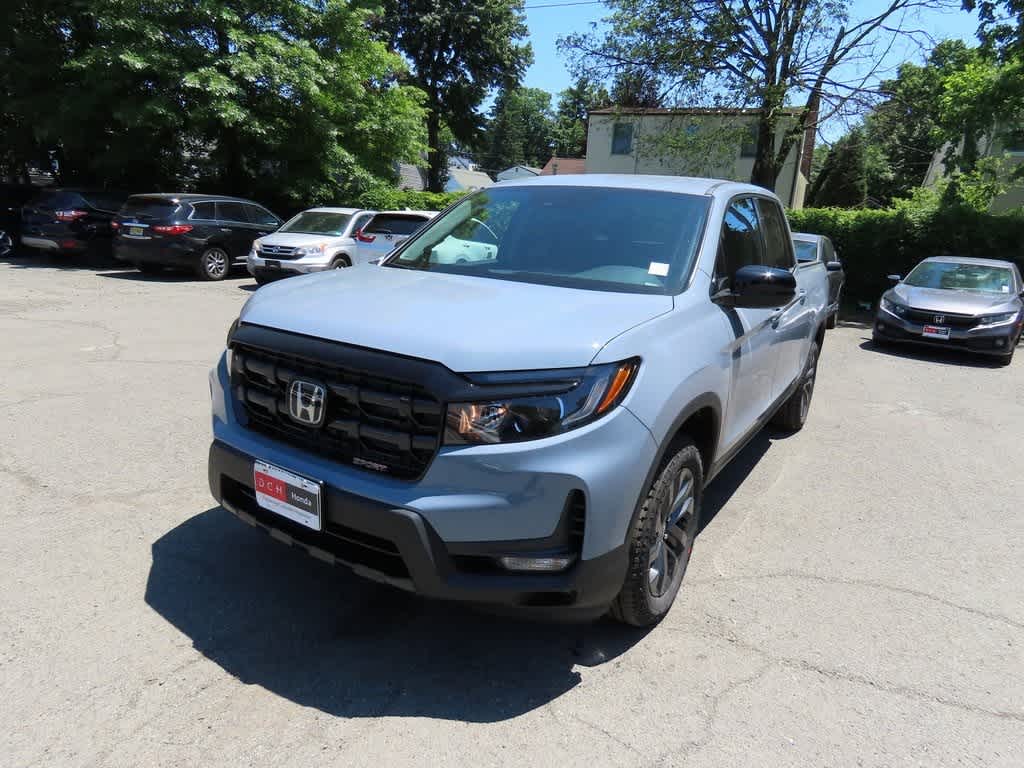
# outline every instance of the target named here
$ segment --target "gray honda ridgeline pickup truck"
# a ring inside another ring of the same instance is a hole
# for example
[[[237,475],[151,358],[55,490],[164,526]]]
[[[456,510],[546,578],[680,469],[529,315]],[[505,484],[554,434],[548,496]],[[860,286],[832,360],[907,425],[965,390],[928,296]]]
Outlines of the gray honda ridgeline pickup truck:
[[[322,559],[347,565],[358,574],[431,597],[505,606],[554,618],[589,619],[607,612],[632,625],[650,625],[664,617],[677,595],[698,532],[703,489],[767,422],[797,431],[807,418],[826,321],[827,279],[824,264],[797,265],[786,217],[777,197],[761,188],[731,182],[658,176],[583,175],[546,177],[500,184],[462,199],[401,245],[383,263],[297,277],[256,291],[228,332],[227,349],[211,373],[213,440],[209,454],[209,485],[216,500],[237,516]]]

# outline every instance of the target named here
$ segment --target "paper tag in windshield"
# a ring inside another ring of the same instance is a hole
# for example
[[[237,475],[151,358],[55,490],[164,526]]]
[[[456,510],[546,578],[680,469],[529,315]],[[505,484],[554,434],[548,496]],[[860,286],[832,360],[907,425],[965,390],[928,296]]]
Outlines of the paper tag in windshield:
[[[661,276],[663,277],[668,275],[670,265],[666,263],[656,262],[651,262],[648,271],[650,275]]]
[[[1001,292],[1006,293],[1010,292],[1009,291],[1009,286],[1005,284],[1001,286]]]

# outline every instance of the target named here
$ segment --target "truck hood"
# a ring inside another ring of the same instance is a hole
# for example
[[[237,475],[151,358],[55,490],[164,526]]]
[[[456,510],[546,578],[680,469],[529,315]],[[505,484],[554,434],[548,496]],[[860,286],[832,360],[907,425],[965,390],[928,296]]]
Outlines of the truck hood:
[[[299,233],[284,233],[276,232],[257,239],[260,244],[299,247],[323,244],[331,246],[353,242],[352,238],[326,235]]]
[[[672,309],[672,296],[632,294],[553,287],[505,280],[366,265],[291,278],[260,288],[248,301],[239,317],[243,322],[434,361],[461,373],[586,366],[609,340],[635,326]]]
[[[1017,298],[1013,293],[1001,294],[982,292],[927,288],[911,286],[902,283],[891,289],[894,300],[909,307],[942,313],[959,314],[984,314],[999,310],[1005,307],[1005,311],[1011,311],[1018,307]]]

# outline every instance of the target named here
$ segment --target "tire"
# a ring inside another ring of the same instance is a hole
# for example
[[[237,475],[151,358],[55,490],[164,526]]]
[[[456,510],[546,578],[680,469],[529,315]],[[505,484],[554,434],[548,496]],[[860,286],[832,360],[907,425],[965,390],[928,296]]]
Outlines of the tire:
[[[838,314],[838,310],[832,313],[828,316],[826,323],[826,329],[830,330],[836,328],[837,324]]]
[[[879,347],[883,347],[887,346],[888,342],[885,338],[881,337],[878,333],[873,331],[872,334],[872,342],[875,346]]]
[[[257,275],[253,277],[255,281],[258,285],[263,286],[273,281],[271,279],[266,277]]]
[[[149,275],[161,273],[163,271],[163,267],[159,265],[148,263],[137,263],[133,265],[141,273]]]
[[[685,438],[670,450],[660,466],[629,534],[629,566],[622,589],[612,605],[610,613],[615,619],[634,626],[644,627],[656,624],[667,614],[675,599],[685,574],[699,526],[703,483],[703,469],[700,453],[691,440]]]
[[[792,432],[799,431],[805,423],[811,403],[816,379],[816,372],[820,348],[818,343],[815,339],[811,344],[806,364],[796,391],[791,395],[773,416],[771,421],[772,425]]]
[[[4,231],[0,231],[0,257],[5,257],[9,255],[13,255],[14,247],[13,241],[10,235],[9,235]]]
[[[999,358],[999,364],[1003,366],[1007,366],[1011,364],[1014,356],[1016,344],[1011,345],[1011,350],[1008,354],[1004,356]],[[1018,340],[1019,343],[1019,337]]]
[[[340,256],[335,258],[330,267],[332,269],[339,269],[346,268],[351,266],[351,262],[347,256]]]
[[[226,251],[218,246],[208,247],[203,251],[196,266],[197,275],[203,280],[210,281],[219,281],[225,279],[230,271],[231,260]]]

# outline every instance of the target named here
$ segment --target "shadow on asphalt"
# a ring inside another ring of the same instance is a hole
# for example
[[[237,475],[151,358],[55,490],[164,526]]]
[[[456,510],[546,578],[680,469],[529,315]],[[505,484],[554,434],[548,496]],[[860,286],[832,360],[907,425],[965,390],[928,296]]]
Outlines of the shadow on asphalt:
[[[9,265],[18,269],[35,269],[39,268],[52,269],[83,270],[109,270],[127,269],[131,268],[117,261],[108,253],[92,251],[80,254],[52,254],[48,251],[20,249],[0,257],[0,263]]]
[[[152,545],[152,564],[145,595],[146,603],[186,636],[198,651],[246,684],[255,684],[301,705],[343,717],[416,716],[491,723],[517,716],[554,700],[581,683],[576,666],[595,667],[617,658],[642,640],[647,632],[603,619],[583,626],[537,623],[484,613],[459,605],[431,601],[356,577],[343,567],[332,567],[287,547],[217,507],[194,516],[160,538]],[[780,434],[762,430],[714,481],[705,494],[702,531],[733,495]]]
[[[881,345],[869,338],[865,338],[859,346],[862,350],[892,357],[909,359],[955,366],[981,368],[1001,368],[1005,366],[996,358],[963,350],[952,349],[946,350],[903,343],[896,343]]]
[[[142,273],[132,266],[127,266],[128,271],[106,272],[99,272],[97,276],[122,280],[145,282],[193,282],[200,283],[207,282],[199,278],[193,273],[183,269],[179,270],[167,269],[153,273]],[[233,272],[226,277],[225,281],[239,280],[250,276],[243,271]]]

